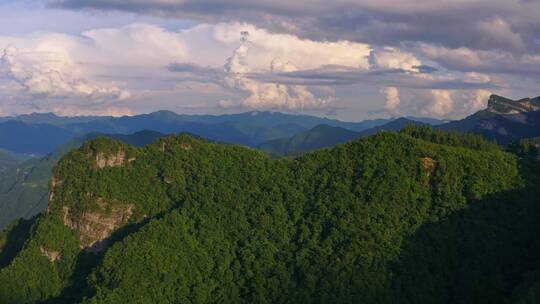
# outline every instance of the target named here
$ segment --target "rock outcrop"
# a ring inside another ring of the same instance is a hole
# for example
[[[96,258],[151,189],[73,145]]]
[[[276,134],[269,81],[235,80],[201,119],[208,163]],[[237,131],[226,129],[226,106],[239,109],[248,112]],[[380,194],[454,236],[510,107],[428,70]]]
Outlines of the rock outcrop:
[[[133,214],[133,205],[116,204],[111,206],[104,200],[98,197],[97,202],[97,206],[96,210],[83,212],[79,217],[74,217],[71,213],[69,207],[64,206],[62,210],[62,215],[63,223],[71,229],[77,231],[79,235],[79,240],[80,248],[89,251],[98,252],[104,249],[107,244],[107,240],[115,230],[127,222]]]
[[[121,166],[124,162],[126,158],[125,150],[121,149],[115,154],[109,155],[108,155],[102,152],[98,152],[95,157],[96,161],[96,164],[98,168],[102,169],[106,167],[112,167]]]
[[[525,113],[533,111],[540,111],[540,96],[533,99],[529,98],[525,98],[520,100],[514,100],[506,98],[501,96],[495,95],[491,95],[488,101],[488,111],[496,114],[509,115],[516,115],[521,113]]]
[[[42,247],[40,247],[41,254],[52,262],[55,262],[61,260],[61,254],[59,251],[49,250],[46,249]]]

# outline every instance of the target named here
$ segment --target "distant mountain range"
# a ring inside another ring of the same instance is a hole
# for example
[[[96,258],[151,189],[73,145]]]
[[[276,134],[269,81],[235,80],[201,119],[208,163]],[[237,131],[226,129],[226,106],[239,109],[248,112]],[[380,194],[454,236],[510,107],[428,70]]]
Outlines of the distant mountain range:
[[[347,129],[355,132],[359,132],[388,123],[391,119],[380,119],[357,122],[347,122],[331,119],[305,115],[294,115],[275,112],[248,112],[239,114],[223,115],[181,115],[166,110],[153,113],[133,116],[117,117],[59,117],[51,113],[25,115],[14,117],[0,118],[0,148],[19,153],[44,155],[57,149],[60,145],[73,138],[94,132],[109,134],[130,134],[144,130],[150,130],[166,134],[172,134],[186,132],[218,142],[231,143],[255,147],[266,141],[283,138],[290,137],[309,130],[319,125],[325,125]],[[431,124],[440,124],[442,121],[425,118],[411,118],[420,121],[427,121]]]

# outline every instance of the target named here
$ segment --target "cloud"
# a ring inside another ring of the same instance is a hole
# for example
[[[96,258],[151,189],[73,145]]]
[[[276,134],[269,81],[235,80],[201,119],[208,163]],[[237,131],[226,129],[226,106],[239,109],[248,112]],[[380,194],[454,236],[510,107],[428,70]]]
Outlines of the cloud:
[[[413,109],[440,116],[461,116],[481,105],[479,92],[502,91],[518,98],[523,94],[536,94],[540,69],[540,19],[535,15],[540,9],[540,1],[470,0],[422,0],[411,2],[395,0],[337,0],[259,1],[237,0],[181,0],[49,0],[49,7],[67,9],[79,13],[89,11],[126,12],[156,17],[160,20],[188,20],[195,23],[193,27],[176,32],[145,25],[87,31],[80,35],[92,48],[99,44],[105,57],[118,59],[98,63],[104,65],[111,64],[124,73],[115,76],[141,75],[144,66],[148,81],[136,83],[149,89],[170,89],[167,85],[178,88],[178,83],[189,83],[191,88],[193,83],[211,83],[214,87],[211,97],[204,90],[200,94],[212,99],[210,103],[223,108],[263,108],[292,109],[315,108],[326,105],[363,108],[365,103],[382,110],[388,102],[387,88],[396,88],[401,112],[407,104]],[[239,41],[240,32],[250,33],[244,54]],[[116,47],[126,54],[135,49],[132,57],[126,56],[126,61],[114,51]],[[140,68],[118,68],[119,64],[137,64],[140,57]],[[359,92],[369,92],[369,97],[358,98]],[[169,78],[157,69],[157,65],[170,74]],[[418,96],[417,101],[408,101],[409,96]],[[381,87],[384,91],[386,99],[381,98]],[[229,58],[238,62],[230,62],[223,68]]]
[[[424,56],[446,68],[454,71],[471,72],[509,74],[526,76],[529,75],[536,75],[540,74],[540,54],[515,54],[510,52],[495,50],[486,50],[482,51],[465,48],[461,48],[453,49],[437,46],[423,44],[418,48],[418,52]]]
[[[393,87],[389,87],[381,90],[381,93],[385,94],[386,98],[385,107],[388,113],[395,115],[400,102],[399,90],[397,88]]]
[[[80,34],[84,40],[80,44],[85,58],[81,59],[97,64],[110,64],[117,67],[125,67],[129,66],[140,67],[162,66],[175,61],[180,61],[185,58],[188,54],[186,43],[181,34],[176,32],[168,31],[161,27],[155,25],[135,23],[119,27],[111,28],[101,28],[86,31]]]
[[[249,40],[249,32],[242,32],[241,45],[236,49],[231,57],[227,59],[225,66],[226,76],[225,81],[228,86],[234,88],[244,91],[248,93],[248,97],[242,101],[237,105],[227,101],[220,102],[220,106],[225,107],[238,106],[243,108],[260,109],[281,109],[292,110],[315,109],[323,109],[333,104],[334,100],[333,96],[321,97],[316,97],[305,86],[297,85],[287,85],[263,82],[251,79],[245,76],[254,69],[248,65],[248,55],[250,50],[255,44]],[[276,72],[292,72],[298,69],[295,65],[287,61],[284,61],[279,58],[275,58],[270,63],[269,69],[271,73]]]
[[[453,100],[450,92],[446,90],[431,90],[430,92],[432,96],[432,100],[429,105],[425,110],[428,114],[433,115],[440,117],[445,117],[449,115],[454,109],[454,100]]]
[[[4,49],[0,58],[0,75],[19,85],[18,89],[19,93],[26,94],[40,98],[59,98],[82,97],[92,99],[102,99],[107,98],[123,100],[129,97],[129,92],[113,86],[102,85],[95,83],[89,82],[70,73],[69,71],[75,69],[70,63],[68,58],[47,58],[46,54],[39,56],[38,61],[25,61],[16,47],[11,46]]]
[[[387,47],[376,50],[372,50],[370,54],[370,62],[373,69],[390,70],[390,69],[407,71],[412,72],[417,72],[419,71],[418,67],[422,66],[421,61],[412,54],[404,52],[395,48],[390,47]]]
[[[79,106],[67,106],[59,106],[53,107],[50,111],[58,115],[63,116],[90,116],[94,115],[103,116],[112,116],[117,117],[134,115],[133,111],[127,107],[110,106],[106,106],[97,108],[90,108],[86,109]]]
[[[202,74],[221,73],[218,69],[210,67],[206,67],[200,66],[196,64],[190,63],[172,63],[167,66],[167,68],[170,72],[187,73]]]
[[[322,109],[328,108],[334,104],[335,98],[324,89],[320,88],[315,89],[299,84],[285,84],[257,79],[252,74],[275,74],[293,72],[313,68],[317,68],[323,65],[337,64],[366,71],[369,67],[368,57],[371,49],[367,45],[347,42],[319,42],[308,40],[303,40],[291,35],[279,34],[272,34],[248,24],[219,24],[212,26],[211,34],[214,38],[213,42],[206,41],[207,47],[213,44],[238,45],[233,51],[233,55],[223,61],[223,67],[221,71],[217,67],[203,66],[187,62],[170,64],[167,69],[172,72],[184,74],[191,79],[211,76],[216,83],[221,79],[226,88],[237,90],[248,95],[235,102],[228,99],[221,100],[218,105],[225,108],[269,109],[293,110],[292,111]],[[209,25],[200,25],[188,31],[208,31]],[[195,60],[188,56],[187,60]]]
[[[453,48],[463,47],[486,50],[492,49],[528,52],[533,49],[538,50],[538,45],[533,41],[540,35],[540,22],[534,13],[540,10],[540,1],[532,1],[480,0],[437,1],[421,0],[413,3],[396,0],[383,0],[374,2],[369,0],[336,0],[331,2],[319,0],[299,0],[295,1],[275,0],[256,1],[232,0],[225,2],[217,0],[200,1],[196,0],[170,1],[164,0],[60,0],[51,2],[50,7],[76,10],[85,9],[126,11],[172,18],[188,19],[206,23],[231,22],[247,22],[273,32],[293,34],[300,37],[321,41],[331,40],[333,41],[346,40],[378,45],[389,45],[398,46],[404,42],[411,41],[438,44]]]
[[[434,89],[453,90],[486,89],[495,89],[500,87],[489,79],[478,77],[465,77],[461,78],[445,75],[437,75],[433,76],[418,72],[412,72],[399,69],[375,70],[364,70],[340,66],[324,66],[318,69],[276,73],[249,73],[249,77],[260,81],[284,84],[332,86],[338,86],[358,84],[369,85],[378,87],[384,85],[401,88],[428,90]]]
[[[487,106],[487,101],[492,92],[485,90],[466,90],[460,91],[438,90],[430,90],[428,91],[418,91],[413,94],[413,107],[416,107],[416,111],[422,115],[443,118],[461,118],[483,109]]]

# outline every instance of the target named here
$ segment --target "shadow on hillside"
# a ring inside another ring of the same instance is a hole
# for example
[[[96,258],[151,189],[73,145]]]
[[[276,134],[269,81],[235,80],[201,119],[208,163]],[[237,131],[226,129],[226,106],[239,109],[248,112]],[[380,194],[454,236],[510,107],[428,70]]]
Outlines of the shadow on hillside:
[[[0,249],[0,269],[1,269],[9,265],[12,261],[22,249],[24,244],[29,237],[31,232],[31,228],[37,218],[37,216],[30,219],[21,219],[16,222],[13,226],[5,229],[8,229],[5,241],[5,246]]]
[[[506,303],[517,296],[514,291],[521,286],[529,286],[540,278],[536,277],[540,268],[540,189],[538,163],[523,163],[521,175],[529,180],[525,188],[497,194],[474,203],[467,209],[455,213],[440,221],[425,224],[403,244],[399,261],[391,267],[395,275],[391,290],[397,303]]]
[[[94,291],[90,288],[88,280],[90,274],[101,262],[107,250],[103,251],[98,253],[82,251],[82,252],[78,254],[72,277],[69,279],[72,283],[69,287],[65,288],[59,296],[48,300],[44,303],[57,304],[62,304],[79,303],[86,297],[93,295]],[[136,232],[150,222],[150,221],[164,217],[167,212],[162,212],[154,217],[146,219],[140,222],[126,225],[117,230],[108,238],[104,240],[106,249],[110,248],[115,244],[131,234]]]

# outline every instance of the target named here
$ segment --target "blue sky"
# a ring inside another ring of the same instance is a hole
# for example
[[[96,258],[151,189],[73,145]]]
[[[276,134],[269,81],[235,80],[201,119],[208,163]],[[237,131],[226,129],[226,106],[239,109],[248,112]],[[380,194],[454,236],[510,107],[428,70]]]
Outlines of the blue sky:
[[[531,0],[457,0],[453,1],[339,0],[258,1],[238,0],[66,0],[12,1],[0,0],[0,116],[32,112],[54,112],[61,115],[127,115],[167,109],[182,113],[228,113],[255,110],[271,110],[327,116],[348,120],[407,115],[453,118],[463,117],[485,107],[489,94],[495,93],[517,98],[540,95],[538,83],[540,72],[540,22],[534,13],[540,11],[540,2]]]

